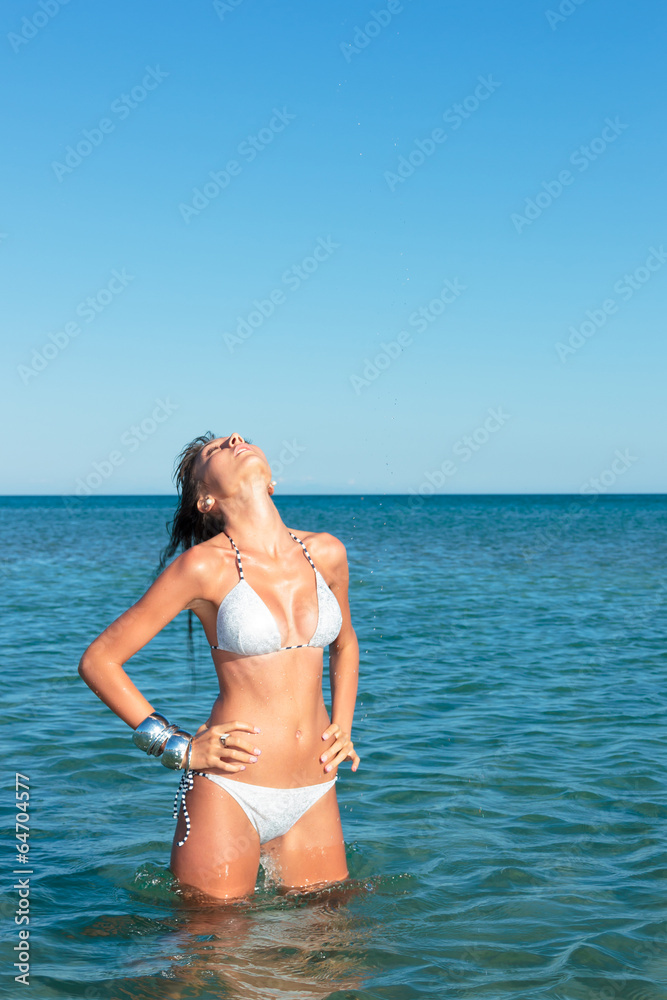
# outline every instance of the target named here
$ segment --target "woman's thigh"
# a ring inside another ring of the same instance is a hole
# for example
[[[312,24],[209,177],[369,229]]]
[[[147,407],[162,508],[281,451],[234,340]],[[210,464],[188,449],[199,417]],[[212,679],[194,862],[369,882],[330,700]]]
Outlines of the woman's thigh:
[[[341,820],[334,786],[319,799],[290,829],[287,833],[264,844],[261,850],[271,859],[271,874],[284,888],[308,888],[343,880],[348,876]]]
[[[193,787],[185,793],[190,821],[190,832],[184,845],[178,847],[178,842],[186,836],[186,825],[182,807],[180,808],[171,852],[170,867],[173,874],[185,885],[193,886],[214,897],[223,899],[242,897],[254,892],[259,863],[259,837],[240,805],[226,791],[204,776],[195,773]]]

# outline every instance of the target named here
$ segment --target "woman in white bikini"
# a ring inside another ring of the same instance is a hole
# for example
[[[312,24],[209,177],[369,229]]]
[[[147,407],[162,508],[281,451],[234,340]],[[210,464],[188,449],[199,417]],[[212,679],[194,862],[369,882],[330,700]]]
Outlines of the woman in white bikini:
[[[279,885],[292,889],[314,889],[348,877],[335,785],[339,764],[349,759],[355,772],[360,763],[351,738],[360,653],[348,606],[348,570],[345,546],[330,533],[294,532],[286,527],[271,497],[274,486],[265,453],[236,433],[217,439],[209,433],[195,439],[180,453],[176,476],[180,500],[172,523],[170,555],[180,546],[184,549],[159,575],[143,596],[93,641],[82,656],[78,671],[97,696],[134,730],[134,743],[169,767],[184,770],[173,811],[177,821],[169,867],[181,883],[220,899],[236,899],[254,892],[261,848]],[[207,721],[192,735],[167,722],[134,685],[122,665],[185,608],[199,617],[210,645],[220,689]],[[323,647],[329,645],[332,706],[329,719],[322,694]]]

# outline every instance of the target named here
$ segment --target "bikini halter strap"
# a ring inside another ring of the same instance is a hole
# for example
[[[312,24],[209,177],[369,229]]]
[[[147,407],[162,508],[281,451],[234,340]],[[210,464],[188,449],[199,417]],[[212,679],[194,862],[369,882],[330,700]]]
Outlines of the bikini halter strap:
[[[239,571],[240,579],[243,580],[244,576],[242,566],[240,553],[238,549],[231,536],[227,535],[231,543],[235,550],[236,555],[236,559]],[[226,534],[226,532],[222,532]]]
[[[304,543],[295,535],[290,531],[290,534],[294,540],[298,542],[302,547],[313,569],[316,569],[315,565]]]
[[[225,532],[223,532],[229,539],[235,551],[240,578],[242,581],[244,578],[240,553],[238,548],[232,538]],[[296,535],[289,531],[290,536],[301,545],[313,569],[316,571],[315,565],[304,543]]]

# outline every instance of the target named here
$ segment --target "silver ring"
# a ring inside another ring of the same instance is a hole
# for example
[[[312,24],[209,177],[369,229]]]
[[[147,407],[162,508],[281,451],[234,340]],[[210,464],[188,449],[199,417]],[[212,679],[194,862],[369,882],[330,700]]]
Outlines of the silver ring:
[[[226,741],[228,737],[229,739],[230,733],[222,733],[219,738],[224,748],[225,746],[226,748]]]

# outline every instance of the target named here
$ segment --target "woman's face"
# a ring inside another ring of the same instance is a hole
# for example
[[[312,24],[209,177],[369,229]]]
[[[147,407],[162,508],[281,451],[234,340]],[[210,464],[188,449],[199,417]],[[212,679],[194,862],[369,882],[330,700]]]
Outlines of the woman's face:
[[[235,432],[227,436],[214,439],[202,448],[197,458],[195,473],[210,493],[221,498],[233,495],[242,483],[250,478],[259,477],[268,482],[271,477],[271,471],[265,454],[258,446],[247,443],[239,433]]]

